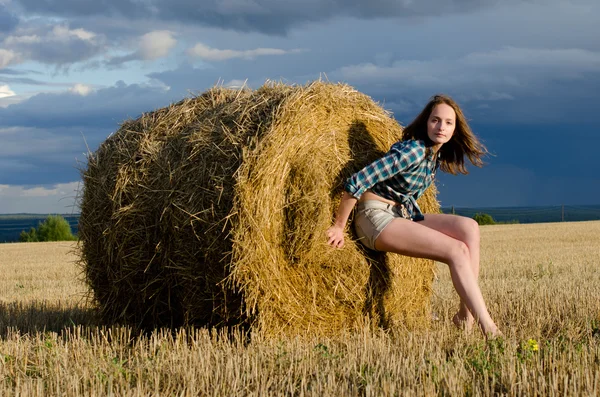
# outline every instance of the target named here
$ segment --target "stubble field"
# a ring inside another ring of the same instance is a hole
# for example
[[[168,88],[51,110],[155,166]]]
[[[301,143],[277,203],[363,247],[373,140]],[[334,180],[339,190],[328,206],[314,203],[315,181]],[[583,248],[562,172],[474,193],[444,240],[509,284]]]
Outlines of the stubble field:
[[[409,332],[405,330],[365,331],[332,338],[289,339],[268,340],[258,335],[245,336],[233,329],[227,335],[203,329],[189,329],[176,332],[156,331],[148,335],[136,336],[127,328],[97,325],[77,264],[76,245],[69,243],[30,243],[0,244],[0,395],[80,395],[159,396],[308,395],[325,396],[366,395],[600,395],[600,221],[589,222],[482,226],[481,287],[492,315],[506,336],[486,343],[478,331],[467,335],[454,328],[450,320],[458,303],[445,265],[439,264],[432,302],[435,318],[427,330]]]

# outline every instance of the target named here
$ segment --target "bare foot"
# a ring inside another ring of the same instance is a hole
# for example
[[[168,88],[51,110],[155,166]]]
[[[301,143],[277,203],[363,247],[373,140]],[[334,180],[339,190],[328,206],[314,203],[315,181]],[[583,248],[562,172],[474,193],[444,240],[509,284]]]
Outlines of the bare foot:
[[[496,331],[484,333],[485,337],[487,341],[492,340],[503,337],[504,336],[502,332],[497,328],[494,330]]]
[[[474,319],[472,316],[466,317],[461,316],[460,313],[456,313],[453,318],[452,320],[456,327],[467,332],[471,332],[473,328],[474,323]]]

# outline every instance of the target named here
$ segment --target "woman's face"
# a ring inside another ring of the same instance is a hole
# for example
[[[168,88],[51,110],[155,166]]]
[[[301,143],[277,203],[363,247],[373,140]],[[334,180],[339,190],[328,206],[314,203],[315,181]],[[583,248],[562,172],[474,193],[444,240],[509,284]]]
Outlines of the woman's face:
[[[455,128],[456,120],[456,116],[455,112],[451,106],[442,103],[435,106],[432,110],[427,122],[427,133],[429,138],[433,143],[435,148],[438,149],[452,138]]]

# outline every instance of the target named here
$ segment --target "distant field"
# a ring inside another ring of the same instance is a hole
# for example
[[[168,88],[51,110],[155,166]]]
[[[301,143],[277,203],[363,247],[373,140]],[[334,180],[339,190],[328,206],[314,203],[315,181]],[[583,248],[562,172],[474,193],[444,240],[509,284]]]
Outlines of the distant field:
[[[480,283],[491,312],[506,337],[486,344],[479,333],[466,335],[452,327],[450,319],[458,303],[445,265],[439,265],[431,304],[439,320],[432,321],[429,329],[411,332],[399,329],[384,331],[365,331],[332,338],[286,339],[269,340],[255,334],[247,340],[234,330],[228,337],[203,329],[174,332],[159,331],[143,336],[134,336],[128,328],[98,326],[92,308],[84,298],[87,292],[76,266],[76,245],[72,243],[32,243],[0,244],[0,395],[75,396],[81,395],[158,396],[308,395],[315,396],[446,395],[541,395],[600,396],[600,221],[584,222],[489,226],[482,227],[482,271]]]

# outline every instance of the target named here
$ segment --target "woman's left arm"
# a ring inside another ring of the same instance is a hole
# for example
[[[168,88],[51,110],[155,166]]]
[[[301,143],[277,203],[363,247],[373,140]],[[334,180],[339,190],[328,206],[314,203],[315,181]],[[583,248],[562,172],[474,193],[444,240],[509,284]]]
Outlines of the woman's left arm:
[[[334,247],[341,248],[344,244],[344,230],[351,212],[358,200],[347,192],[344,192],[336,213],[334,224],[327,230],[328,243]]]

